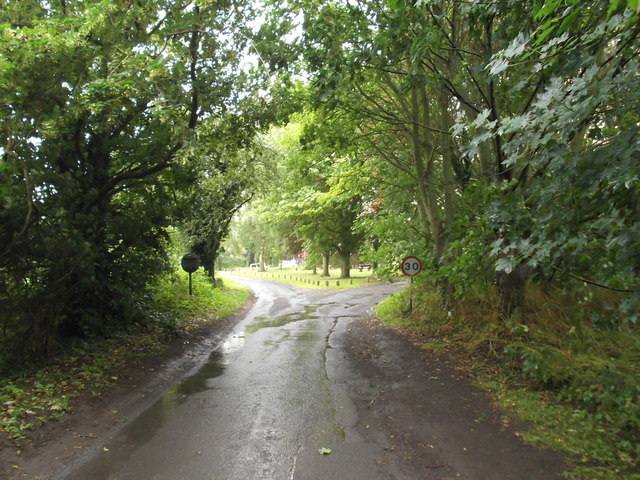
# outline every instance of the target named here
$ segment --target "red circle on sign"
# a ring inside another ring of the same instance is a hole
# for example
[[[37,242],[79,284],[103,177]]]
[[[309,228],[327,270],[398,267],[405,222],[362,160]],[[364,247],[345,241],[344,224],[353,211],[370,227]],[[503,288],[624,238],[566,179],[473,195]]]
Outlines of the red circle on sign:
[[[421,271],[422,267],[422,263],[417,257],[413,256],[409,256],[402,260],[401,268],[403,273],[408,276],[412,276],[417,275]]]

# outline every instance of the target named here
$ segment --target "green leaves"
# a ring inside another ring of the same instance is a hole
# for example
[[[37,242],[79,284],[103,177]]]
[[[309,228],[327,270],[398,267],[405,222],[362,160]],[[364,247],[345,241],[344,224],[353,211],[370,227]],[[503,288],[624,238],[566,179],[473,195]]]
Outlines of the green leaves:
[[[239,73],[240,54],[246,45],[244,13],[252,10],[219,3],[194,8],[189,2],[78,2],[41,6],[39,2],[17,2],[0,13],[0,93],[5,102],[0,109],[0,154],[11,166],[0,184],[2,199],[0,215],[0,296],[8,302],[2,309],[0,321],[6,326],[0,339],[0,350],[18,354],[33,354],[58,343],[57,335],[100,335],[145,318],[139,299],[151,277],[163,268],[165,231],[180,211],[175,207],[199,167],[211,180],[203,190],[210,201],[199,202],[213,216],[226,208],[228,215],[252,194],[237,172],[243,165],[230,166],[229,157],[250,144],[254,133],[275,118],[268,103],[241,89],[262,87],[260,77],[252,76],[253,85]],[[28,346],[15,339],[32,338]],[[217,225],[224,233],[226,226],[223,221]],[[200,163],[203,156],[213,161]],[[17,256],[21,262],[7,262]]]
[[[556,10],[557,7],[561,4],[562,0],[547,0],[542,3],[540,2],[536,2],[537,4],[533,10],[533,16],[534,20],[543,20]],[[575,1],[572,3],[576,3]]]
[[[509,274],[514,270],[517,263],[516,259],[510,256],[506,257],[500,258],[495,262],[495,267],[496,271],[500,272],[502,271]]]
[[[640,13],[640,2],[637,0],[610,0],[610,5],[609,9],[607,13],[609,16],[619,10],[622,6],[626,5],[627,8],[632,10],[636,15]]]
[[[529,41],[529,37],[521,31],[512,41],[508,47],[502,50],[492,58],[487,67],[491,75],[498,75],[508,68],[510,60],[519,58],[524,53],[526,45]]]

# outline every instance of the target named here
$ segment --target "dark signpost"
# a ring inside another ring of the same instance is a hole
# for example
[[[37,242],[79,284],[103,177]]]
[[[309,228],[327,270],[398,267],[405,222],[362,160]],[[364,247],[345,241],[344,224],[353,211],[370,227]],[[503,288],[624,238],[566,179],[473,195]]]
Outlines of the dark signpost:
[[[195,255],[190,253],[183,256],[181,261],[181,265],[183,269],[189,274],[189,295],[192,295],[192,273],[196,271],[200,266],[200,259]]]
[[[413,278],[416,275],[421,271],[422,267],[422,263],[417,257],[413,256],[408,256],[402,260],[401,269],[404,274],[410,277],[410,291],[409,312],[413,311],[412,310],[412,300]]]

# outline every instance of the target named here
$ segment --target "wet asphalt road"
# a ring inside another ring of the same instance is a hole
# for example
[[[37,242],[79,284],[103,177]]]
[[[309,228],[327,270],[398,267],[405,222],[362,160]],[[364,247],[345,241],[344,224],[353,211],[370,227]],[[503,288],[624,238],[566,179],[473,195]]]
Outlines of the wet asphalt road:
[[[354,428],[358,421],[357,409],[347,394],[350,376],[346,373],[342,340],[352,321],[369,316],[372,306],[405,286],[401,284],[378,285],[352,290],[302,290],[282,283],[242,279],[255,293],[256,301],[248,313],[211,353],[207,362],[199,366],[180,382],[172,387],[150,408],[134,419],[86,462],[64,477],[70,480],[228,480],[379,479],[396,477],[387,468],[384,474],[376,467],[380,448],[364,438]],[[331,455],[318,454],[320,448],[331,448]]]

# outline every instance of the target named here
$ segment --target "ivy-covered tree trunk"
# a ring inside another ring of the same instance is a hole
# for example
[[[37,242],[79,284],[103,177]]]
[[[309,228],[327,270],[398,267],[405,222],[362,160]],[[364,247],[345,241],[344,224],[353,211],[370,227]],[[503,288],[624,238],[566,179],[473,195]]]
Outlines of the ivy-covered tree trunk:
[[[215,263],[220,246],[220,239],[216,236],[212,236],[208,241],[199,243],[192,247],[193,252],[200,258],[201,264],[207,275],[215,285],[216,278],[215,277]]]

